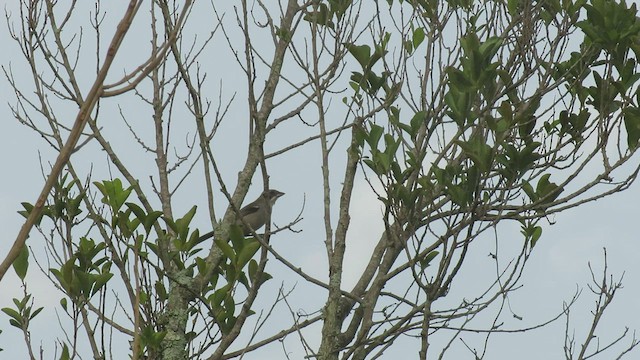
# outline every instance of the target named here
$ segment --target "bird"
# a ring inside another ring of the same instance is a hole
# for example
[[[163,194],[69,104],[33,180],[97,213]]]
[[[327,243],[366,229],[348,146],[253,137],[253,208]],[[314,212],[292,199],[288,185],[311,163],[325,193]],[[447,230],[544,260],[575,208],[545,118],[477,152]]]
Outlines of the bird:
[[[233,224],[240,226],[244,236],[248,236],[265,225],[271,218],[271,210],[277,199],[286,194],[274,189],[270,189],[264,191],[256,200],[250,203],[239,210],[239,216]],[[198,243],[213,237],[215,231],[211,231],[199,237]]]

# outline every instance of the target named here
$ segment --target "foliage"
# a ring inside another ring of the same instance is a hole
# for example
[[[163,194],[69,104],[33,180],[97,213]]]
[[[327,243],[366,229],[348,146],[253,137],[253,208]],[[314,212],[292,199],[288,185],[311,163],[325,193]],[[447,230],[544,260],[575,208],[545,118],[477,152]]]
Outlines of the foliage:
[[[140,61],[138,44],[102,55],[100,45],[112,8],[96,6],[85,20],[76,18],[83,6],[22,2],[23,27],[12,31],[35,81],[29,86],[5,68],[6,77],[15,90],[14,117],[42,137],[66,166],[62,174],[52,173],[53,184],[45,202],[23,203],[22,216],[33,221],[45,241],[52,265],[43,270],[57,289],[61,307],[75,332],[86,331],[93,358],[117,357],[123,346],[104,345],[113,330],[129,342],[132,359],[238,358],[296,333],[300,338],[299,351],[320,359],[365,359],[396,351],[395,341],[403,335],[413,340],[411,351],[423,358],[444,356],[467,329],[488,334],[480,350],[468,348],[477,359],[486,356],[489,336],[499,336],[500,320],[509,315],[510,294],[522,284],[524,271],[534,250],[544,245],[544,229],[552,215],[626,189],[640,171],[634,156],[640,142],[640,25],[635,4],[607,0],[519,1],[412,0],[377,2],[338,0],[246,4],[202,4],[162,1],[130,3],[129,14],[138,6],[148,6],[147,18],[152,30],[144,41],[152,46]],[[267,225],[264,233],[246,238],[234,221],[255,174],[267,190],[273,177],[294,191],[309,192],[323,210],[322,219],[305,206],[282,226]],[[349,228],[356,191],[366,183],[377,195],[384,231],[368,243],[374,251],[351,289],[345,286],[346,250],[358,236]],[[300,316],[284,284],[272,306],[263,306],[263,285],[273,278],[265,269],[271,258],[306,284],[322,305]],[[449,293],[462,271],[475,268],[471,258],[477,244],[494,235],[496,248],[490,253],[496,272],[482,291],[458,299]],[[26,291],[22,299],[14,299],[15,308],[1,309],[24,334],[30,351],[29,322],[41,312],[27,292],[29,261],[42,255],[22,247],[12,264]],[[269,240],[281,234],[307,238],[305,251],[322,242],[327,267],[319,280],[295,256],[285,257]],[[96,105],[85,99],[83,81],[91,68],[100,69],[117,54],[125,61],[125,75],[117,81],[96,70],[96,79],[112,79],[113,83],[95,82]],[[73,131],[84,134],[73,152],[90,153],[88,144],[99,148],[108,166],[87,169],[83,161],[64,153]],[[593,319],[594,329],[620,285],[605,277]],[[578,359],[602,353],[591,337],[584,339]],[[59,339],[62,359],[81,353],[76,342]],[[214,241],[205,242],[198,225],[206,214],[214,228]],[[498,235],[509,222],[520,227],[520,242]],[[486,311],[494,319],[479,330],[468,325]],[[303,214],[319,223],[309,231],[296,228]],[[286,308],[286,321],[267,323],[276,308]],[[97,40],[83,43],[82,24],[89,25]],[[207,78],[223,79],[234,86],[230,94]],[[79,110],[75,124],[64,123],[69,106]],[[310,345],[313,324],[321,324],[319,344]],[[321,167],[320,182],[300,177]],[[279,173],[271,170],[280,161],[288,165]],[[95,45],[95,60],[82,55]],[[621,355],[638,345],[635,337]],[[312,142],[321,145],[309,151],[304,145]],[[217,100],[208,99],[214,89],[220,93]],[[238,172],[233,182],[226,175]]]

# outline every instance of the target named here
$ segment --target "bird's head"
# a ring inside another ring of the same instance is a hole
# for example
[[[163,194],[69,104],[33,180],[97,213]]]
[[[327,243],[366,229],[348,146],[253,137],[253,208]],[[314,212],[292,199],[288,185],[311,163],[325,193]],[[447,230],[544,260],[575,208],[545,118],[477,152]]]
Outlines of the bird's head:
[[[271,205],[273,205],[279,197],[283,196],[285,193],[279,191],[274,189],[270,189],[263,192],[262,196],[267,200],[268,200]]]

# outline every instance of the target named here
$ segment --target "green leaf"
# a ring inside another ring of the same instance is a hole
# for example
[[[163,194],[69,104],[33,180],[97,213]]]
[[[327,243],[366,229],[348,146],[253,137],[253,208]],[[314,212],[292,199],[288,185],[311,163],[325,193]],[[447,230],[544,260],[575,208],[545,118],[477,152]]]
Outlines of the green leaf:
[[[113,212],[117,213],[128,197],[133,189],[133,186],[126,189],[123,188],[122,183],[120,179],[117,178],[111,181],[106,180],[102,182],[94,182],[94,184],[99,190],[103,195],[102,202],[110,206]]]
[[[387,75],[384,72],[381,76],[377,76],[373,71],[368,71],[365,73],[368,85],[367,93],[371,95],[375,95],[378,91],[385,83]]]
[[[371,48],[367,45],[362,45],[358,46],[351,43],[346,44],[347,49],[351,54],[360,64],[362,68],[366,68],[371,58]]]
[[[166,331],[155,331],[152,325],[148,325],[143,327],[139,334],[140,336],[141,344],[143,348],[146,347],[156,350],[160,349],[162,345],[162,341],[166,335]]]
[[[473,135],[468,141],[456,141],[456,142],[470,159],[476,164],[481,171],[486,172],[490,170],[492,162],[493,148],[487,144],[483,136],[478,133]]]
[[[531,248],[533,248],[542,235],[542,227],[536,226],[534,222],[526,222],[522,221],[521,233],[525,236],[525,240],[530,244]]]
[[[142,222],[146,232],[148,234],[153,226],[157,223],[158,218],[159,218],[164,214],[160,211],[153,211],[148,214],[147,215],[144,221]]]
[[[635,150],[638,146],[640,139],[640,110],[636,107],[627,107],[623,111],[625,128],[627,133],[627,142],[630,149]]]
[[[159,280],[155,283],[154,287],[157,295],[160,301],[164,301],[168,299],[168,294],[165,287],[163,282]]]
[[[241,270],[251,259],[256,253],[261,246],[259,242],[255,240],[247,240],[242,250],[238,253],[236,266],[238,270]]]
[[[21,204],[25,210],[17,211],[17,213],[21,215],[26,219],[30,214],[34,207],[33,205],[27,202],[22,202]],[[40,224],[43,217],[44,216],[50,216],[51,212],[49,208],[46,206],[44,206],[40,214],[36,220],[34,225],[38,225]]]
[[[518,15],[518,9],[520,5],[520,0],[508,0],[507,3],[507,5],[508,13],[512,16]]]
[[[245,238],[244,233],[241,226],[237,224],[231,224],[229,228],[228,234],[232,244],[234,250],[237,252],[243,248],[245,242]]]
[[[423,125],[426,121],[426,111],[422,110],[417,112],[416,113],[410,121],[411,131],[411,137],[415,137],[421,125]]]
[[[236,260],[235,259],[236,255],[232,247],[225,241],[221,239],[215,239],[214,242],[223,253],[223,254],[232,261]]]
[[[201,274],[206,274],[207,270],[208,272],[208,267],[207,263],[205,259],[197,256],[195,260],[198,271]]]
[[[425,37],[425,33],[423,28],[419,27],[413,31],[412,38],[412,44],[414,49],[416,48],[424,41]]]
[[[538,197],[532,186],[529,182],[525,180],[522,185],[523,191],[525,192],[532,202],[533,202],[537,201]]]
[[[459,185],[452,185],[446,188],[447,192],[447,193],[451,198],[452,202],[460,206],[464,206],[468,204],[469,195],[463,187]]]
[[[176,221],[176,231],[180,239],[186,240],[187,238],[190,223],[195,215],[197,208],[198,207],[194,205],[184,216]]]
[[[430,252],[420,261],[421,270],[422,269],[423,270],[429,266],[431,261],[438,255],[439,255],[439,252],[435,250]]]
[[[29,319],[31,320],[32,319],[36,317],[36,316],[45,308],[41,307],[37,309],[31,314],[31,315]]]
[[[538,226],[535,226],[530,238],[531,247],[533,248],[534,247],[541,236],[542,232],[542,227]]]
[[[256,261],[253,259],[249,261],[248,270],[249,277],[253,280],[254,279],[258,269],[258,265]]]
[[[323,3],[320,3],[317,8],[317,11],[310,11],[304,16],[303,20],[313,23],[315,23],[319,25],[326,26],[333,29],[335,25],[331,20],[332,15],[333,11],[330,11],[327,5]]]
[[[449,109],[451,110],[446,113],[461,127],[464,126],[467,120],[471,118],[470,110],[471,110],[470,96],[468,92],[464,92],[453,88],[445,96],[445,102]]]
[[[20,253],[13,263],[13,267],[16,273],[21,280],[25,279],[28,268],[28,264],[29,252],[28,248],[25,244],[21,249]]]
[[[27,202],[22,202],[21,204],[25,210],[18,211],[18,213],[24,217],[25,219],[28,218],[29,214],[30,214],[34,207],[33,205]]]
[[[371,148],[372,149],[377,149],[378,143],[383,134],[384,130],[381,126],[373,124],[372,125],[367,138],[367,142]]]
[[[483,58],[485,62],[489,62],[495,55],[500,48],[502,44],[502,38],[495,36],[489,38],[483,43],[479,47],[479,52]]]
[[[145,210],[141,208],[141,207],[134,203],[128,202],[124,203],[130,211],[143,223],[146,217],[146,213]]]
[[[13,309],[5,307],[1,309],[4,313],[10,317],[12,321],[10,321],[11,325],[12,325],[20,329],[22,328],[23,319],[21,314],[17,311]]]
[[[464,92],[468,91],[474,88],[474,84],[467,76],[464,72],[456,68],[449,66],[447,70],[448,77],[451,87],[459,91]]]
[[[363,147],[364,143],[368,136],[365,130],[361,127],[360,126],[356,126],[353,131],[353,135],[359,147]]]
[[[271,275],[265,272],[263,272],[258,282],[258,285],[262,285],[263,284],[267,281],[273,278]]]
[[[291,40],[291,33],[288,29],[284,29],[276,26],[275,29],[275,35],[284,40],[288,42]]]
[[[228,284],[218,289],[210,296],[209,297],[209,301],[211,306],[214,310],[219,309],[221,305],[224,300],[229,294],[230,287],[229,284]]]
[[[70,359],[70,355],[68,347],[66,343],[64,344],[63,345],[62,352],[60,357],[59,360],[68,360]]]
[[[338,19],[341,19],[342,17],[352,4],[352,0],[329,0],[330,7],[331,11],[331,13],[334,13]]]
[[[106,273],[98,275],[95,279],[95,281],[90,295],[93,296],[111,279],[113,275],[112,273]]]
[[[411,41],[407,40],[405,40],[404,42],[403,40],[403,45],[404,49],[408,54],[412,54],[413,52],[413,46]]]
[[[554,183],[549,181],[550,175],[552,175],[547,173],[542,176],[538,182],[536,189],[536,193],[539,199],[543,201],[544,203],[548,203],[554,201],[558,197],[562,190],[558,185]]]
[[[391,158],[388,153],[385,153],[377,151],[372,151],[372,158],[374,165],[374,170],[378,175],[382,175],[388,172],[390,168],[391,162]]]
[[[169,229],[177,233],[179,232],[176,223],[172,220],[168,218],[163,216],[162,218]]]

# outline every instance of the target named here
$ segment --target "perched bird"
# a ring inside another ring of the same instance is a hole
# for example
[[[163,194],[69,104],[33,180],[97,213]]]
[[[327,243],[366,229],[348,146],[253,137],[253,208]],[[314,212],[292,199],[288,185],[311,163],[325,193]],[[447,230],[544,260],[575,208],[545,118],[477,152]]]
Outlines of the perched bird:
[[[284,193],[274,189],[270,189],[265,191],[254,201],[245,206],[239,210],[239,218],[234,223],[242,228],[242,231],[245,236],[251,235],[253,230],[254,232],[264,226],[271,217],[271,210],[278,198],[285,194]],[[197,241],[200,242],[213,237],[215,231],[211,231],[201,236]]]

